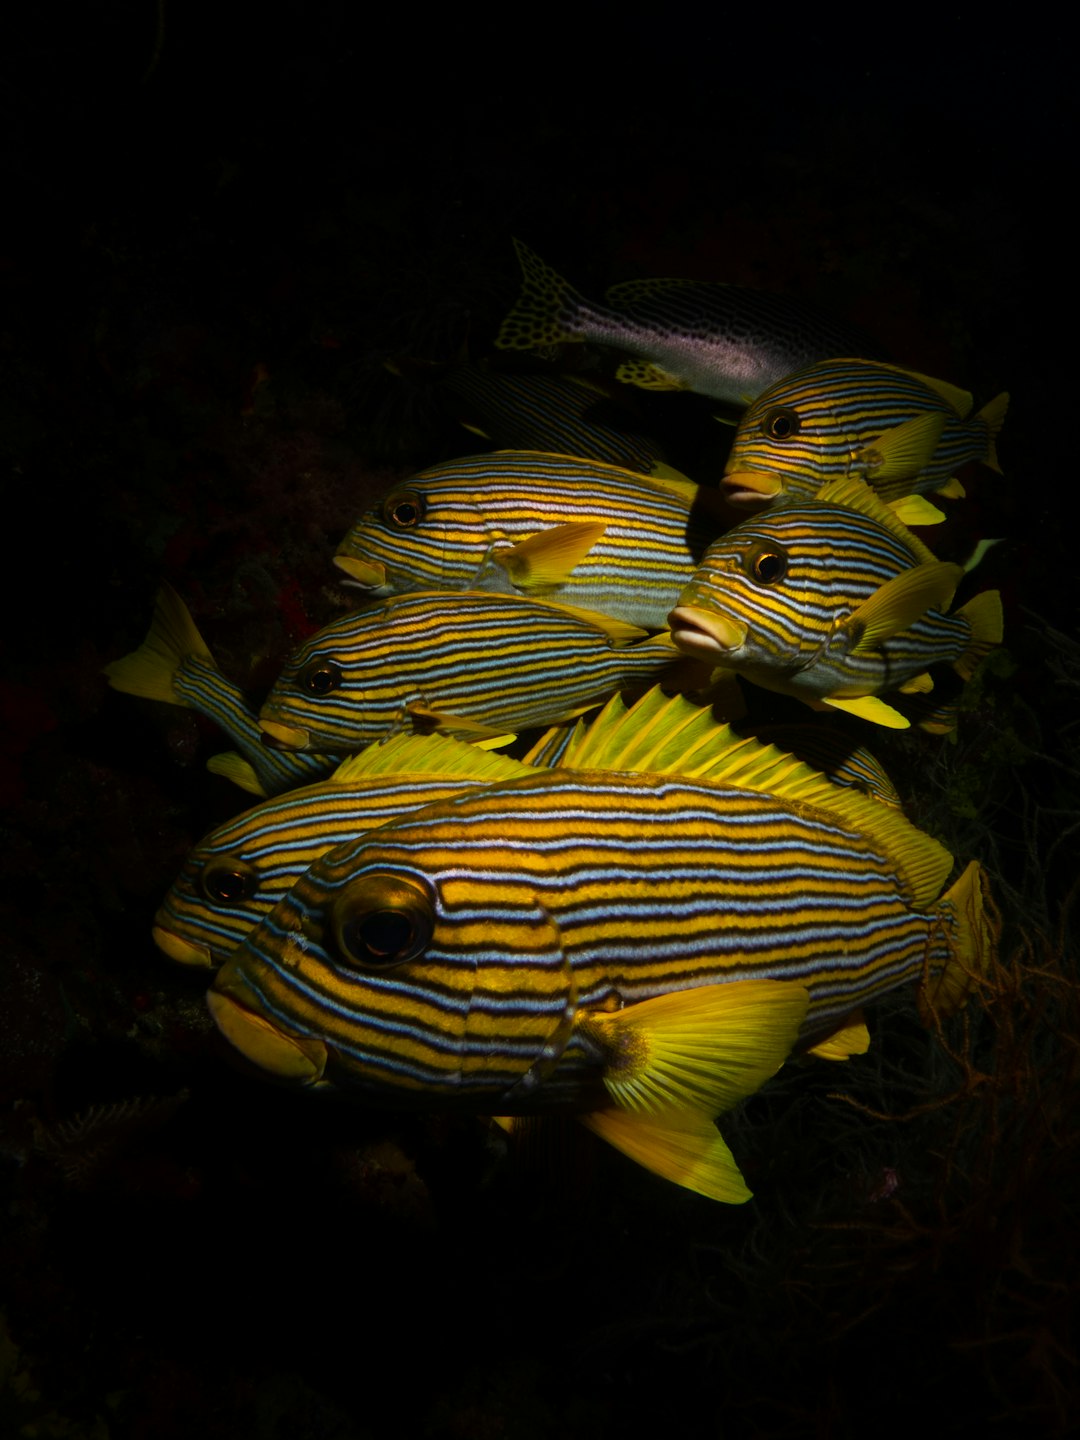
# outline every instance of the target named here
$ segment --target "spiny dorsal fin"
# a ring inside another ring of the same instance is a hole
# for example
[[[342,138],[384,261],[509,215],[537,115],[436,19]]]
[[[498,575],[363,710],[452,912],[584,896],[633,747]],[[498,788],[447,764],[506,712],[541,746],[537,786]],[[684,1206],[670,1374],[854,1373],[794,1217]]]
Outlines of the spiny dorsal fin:
[[[856,511],[879,523],[907,548],[911,550],[913,557],[923,563],[937,560],[932,551],[910,531],[891,506],[879,497],[867,483],[859,479],[844,478],[827,482],[814,496],[815,501],[833,504]]]
[[[347,783],[384,774],[474,778],[480,783],[496,783],[533,773],[532,767],[453,737],[436,733],[431,735],[399,734],[383,742],[377,742],[343,761],[330,778],[337,783]]]

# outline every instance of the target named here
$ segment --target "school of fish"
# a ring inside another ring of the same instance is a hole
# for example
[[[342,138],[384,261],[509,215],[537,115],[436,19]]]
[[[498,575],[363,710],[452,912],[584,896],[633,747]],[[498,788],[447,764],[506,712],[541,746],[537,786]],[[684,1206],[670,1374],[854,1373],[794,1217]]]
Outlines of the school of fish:
[[[198,710],[231,746],[207,765],[259,800],[196,845],[153,920],[152,939],[169,959],[209,975],[208,1007],[223,1037],[275,1080],[385,1106],[459,1109],[498,1120],[565,1110],[648,1171],[712,1199],[742,1204],[751,1193],[716,1123],[795,1056],[847,1062],[870,1047],[871,1003],[896,986],[912,985],[926,1024],[962,1005],[993,957],[1000,924],[986,874],[914,826],[869,740],[914,723],[930,736],[956,726],[962,686],[1003,637],[1002,600],[992,589],[953,598],[975,579],[912,533],[964,493],[956,469],[979,462],[995,468],[1006,394],[976,409],[967,391],[881,359],[872,340],[794,300],[720,283],[646,279],[620,283],[594,304],[519,241],[523,288],[494,341],[500,351],[587,346],[594,372],[566,376],[546,356],[527,369],[458,362],[440,376],[472,433],[501,447],[439,463],[399,481],[359,516],[327,560],[360,602],[290,654],[260,707],[224,676],[179,594],[163,579],[146,640],[105,669],[114,689]],[[740,411],[724,474],[676,472],[618,388],[697,391],[728,421]],[[773,710],[775,694],[802,703],[803,722]]]

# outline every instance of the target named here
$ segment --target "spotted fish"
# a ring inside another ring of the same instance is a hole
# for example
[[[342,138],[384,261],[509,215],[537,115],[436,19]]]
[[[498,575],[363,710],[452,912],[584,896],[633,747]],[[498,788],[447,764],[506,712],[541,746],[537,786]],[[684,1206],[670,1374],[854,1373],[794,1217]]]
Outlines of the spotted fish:
[[[953,857],[894,810],[826,782],[784,756],[761,790],[648,773],[558,770],[487,788],[434,806],[321,857],[221,969],[207,999],[220,1030],[248,1057],[274,1075],[311,1087],[336,1086],[372,1103],[461,1108],[500,1116],[569,1108],[612,1144],[661,1175],[716,1199],[739,1203],[750,1195],[713,1119],[762,1085],[795,1049],[835,1046],[835,1059],[862,1051],[869,1038],[853,1011],[906,981],[923,981],[923,1007],[954,1009],[994,948],[997,921],[976,862],[942,895]]]
[[[568,456],[529,451],[502,451],[445,462],[404,481],[362,516],[339,545],[334,562],[357,585],[395,594],[427,589],[478,590],[556,599],[652,629],[664,629],[668,611],[710,542],[736,520],[718,492],[673,479],[660,484],[617,467]]]
[[[397,598],[380,607],[346,616],[312,636],[288,661],[260,713],[259,723],[269,743],[290,749],[349,752],[401,730],[452,733],[468,740],[495,740],[508,732],[572,719],[625,687],[643,688],[678,673],[678,654],[667,635],[651,638],[635,627],[586,612],[530,600],[477,593],[424,592]]]
[[[972,395],[942,381],[889,365],[861,359],[831,358],[777,381],[749,407],[739,422],[721,484],[733,503],[759,505],[782,493],[810,498],[830,479],[862,478],[887,502],[926,492],[963,493],[952,471],[970,461],[982,461],[997,470],[995,438],[1003,422],[1009,397],[1003,393],[972,416]],[[908,510],[909,524],[942,518],[934,506]]]
[[[341,758],[313,753],[274,752],[263,743],[257,714],[240,689],[225,679],[181,598],[169,583],[163,583],[158,592],[150,634],[137,650],[105,667],[104,673],[115,690],[190,708],[212,720],[238,749],[209,758],[207,767],[255,795],[274,795],[328,776],[340,762]]]
[[[905,728],[910,721],[878,696],[886,691],[924,694],[933,688],[928,666],[948,662],[964,680],[1002,637],[1002,611],[998,591],[984,591],[953,614],[945,613],[963,573],[961,567],[940,562],[861,481],[838,481],[824,487],[817,500],[784,502],[745,521],[715,543],[669,618],[675,643],[688,654],[729,667],[764,688],[795,696],[815,708],[836,707],[893,728]]]
[[[860,331],[835,323],[794,299],[733,285],[685,280],[646,280],[627,282],[608,289],[603,306],[586,300],[524,244],[514,240],[524,279],[521,296],[499,331],[495,344],[507,349],[532,349],[568,342],[588,342],[628,353],[632,358],[618,366],[616,379],[648,389],[695,391],[741,408],[783,377],[811,363],[837,354],[874,353],[873,344]]]

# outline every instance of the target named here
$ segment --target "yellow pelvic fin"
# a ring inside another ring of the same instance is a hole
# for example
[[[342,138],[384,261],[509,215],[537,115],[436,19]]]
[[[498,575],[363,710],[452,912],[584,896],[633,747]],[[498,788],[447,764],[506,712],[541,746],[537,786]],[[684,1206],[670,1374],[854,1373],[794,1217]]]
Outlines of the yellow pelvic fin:
[[[993,649],[1000,645],[1003,635],[1003,612],[999,590],[987,590],[976,595],[956,612],[956,616],[964,618],[971,627],[971,642],[967,650],[953,663],[953,667],[963,680],[968,680],[981,660]]]
[[[936,493],[947,498],[963,499],[966,494],[965,488],[958,478],[953,476],[937,489]]]
[[[712,1116],[729,1109],[757,1089],[780,1068],[794,1045],[808,1005],[808,991],[791,981],[746,980],[670,992],[611,1013],[591,1013],[579,1018],[579,1026],[607,1052],[603,1083],[620,1108],[636,1113],[687,1110]]]
[[[184,659],[189,656],[199,659],[216,669],[216,665],[185,604],[173,587],[166,582],[159,588],[150,630],[142,645],[134,652],[103,667],[110,686],[126,693],[179,705],[187,704],[175,691],[174,681]]]
[[[808,1049],[807,1053],[822,1059],[833,1061],[845,1061],[853,1055],[863,1055],[869,1050],[870,1038],[863,1014],[860,1010],[853,1013],[837,1031]]]
[[[503,732],[472,718],[441,711],[422,702],[410,702],[404,707],[420,734],[430,734],[433,730],[466,737],[471,743],[483,748],[496,748],[511,743],[517,736]]]
[[[934,687],[933,677],[928,672],[922,672],[921,674],[911,677],[898,687],[900,694],[923,694],[931,692]]]
[[[642,359],[633,359],[624,362],[617,367],[615,374],[616,379],[623,383],[634,385],[640,388],[663,391],[685,390],[690,388],[686,382],[671,374],[649,361]]]
[[[207,770],[230,781],[249,793],[264,798],[268,795],[251,764],[234,750],[210,757],[206,763]]]
[[[1002,392],[979,411],[975,418],[985,424],[989,433],[984,463],[990,468],[1001,474],[996,451],[996,437],[1000,430],[1006,414],[1010,398],[1008,392]]]
[[[945,518],[944,513],[923,495],[913,494],[889,502],[889,507],[893,512],[906,526],[917,525],[931,525],[941,523]]]
[[[587,337],[572,328],[574,314],[583,302],[578,292],[524,243],[514,238],[513,243],[522,269],[523,285],[521,294],[515,306],[504,321],[495,340],[496,347],[528,350],[567,342],[582,341]]]
[[[741,1204],[752,1196],[728,1148],[708,1115],[685,1111],[668,1116],[648,1117],[610,1108],[582,1115],[582,1122],[608,1143],[645,1168],[683,1187],[724,1203]]]
[[[477,745],[442,734],[423,735],[403,733],[373,744],[342,762],[330,777],[333,781],[347,783],[382,774],[475,778],[479,784],[495,783],[533,773],[532,768],[508,757],[493,754]]]
[[[947,936],[951,954],[943,969],[920,987],[917,999],[921,1017],[930,1026],[935,1015],[945,1017],[954,1013],[961,1007],[970,991],[988,971],[995,957],[1001,930],[1001,917],[990,890],[987,877],[977,861],[972,861],[942,898],[936,909]]]
[[[926,411],[876,437],[858,451],[858,457],[866,467],[866,473],[872,484],[888,485],[892,481],[911,479],[927,466],[932,458],[945,427],[946,416],[938,411]]]
[[[863,696],[861,697],[823,697],[823,703],[828,706],[845,712],[888,728],[901,729],[910,727],[910,721],[899,712],[876,696]]]
[[[884,641],[907,630],[920,616],[931,610],[946,610],[963,575],[962,566],[935,560],[920,564],[895,576],[886,582],[854,611],[843,624],[843,629],[857,637],[851,653],[860,654],[874,650]]]
[[[539,592],[562,585],[603,535],[607,526],[602,522],[576,522],[559,525],[538,533],[507,549],[494,550],[491,559],[505,570],[513,585],[527,592]]]

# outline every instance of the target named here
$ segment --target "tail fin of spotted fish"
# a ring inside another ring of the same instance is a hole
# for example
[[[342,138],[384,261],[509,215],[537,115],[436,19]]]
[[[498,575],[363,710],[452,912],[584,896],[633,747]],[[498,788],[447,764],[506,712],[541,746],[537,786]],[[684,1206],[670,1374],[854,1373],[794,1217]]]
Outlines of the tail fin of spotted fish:
[[[574,329],[575,316],[584,301],[582,296],[527,246],[515,238],[513,242],[523,273],[522,291],[516,304],[502,324],[494,344],[500,348],[526,350],[584,339]]]
[[[956,1012],[963,1004],[971,991],[987,973],[994,958],[1001,929],[1001,917],[990,891],[988,879],[977,861],[972,861],[934,908],[945,931],[950,953],[949,959],[940,972],[927,978],[918,993],[918,1007],[924,1023],[932,1026],[935,1017],[946,1017]]]
[[[181,597],[167,582],[163,582],[157,595],[151,628],[142,645],[132,653],[107,665],[104,671],[112,688],[134,695],[180,705],[187,703],[175,690],[175,680],[182,662],[187,657],[197,657],[212,667],[216,663]]]

